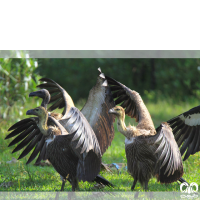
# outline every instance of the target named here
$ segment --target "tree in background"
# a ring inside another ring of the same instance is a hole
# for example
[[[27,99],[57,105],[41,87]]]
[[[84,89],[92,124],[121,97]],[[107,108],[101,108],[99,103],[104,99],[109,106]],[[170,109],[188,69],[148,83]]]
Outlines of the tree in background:
[[[29,93],[36,89],[40,75],[54,80],[66,89],[76,103],[79,99],[87,99],[90,89],[95,85],[98,74],[97,68],[100,67],[105,74],[115,79],[140,93],[145,101],[155,101],[158,99],[172,99],[176,101],[186,101],[190,97],[200,98],[200,84],[199,80],[200,70],[200,59],[123,59],[117,58],[105,59],[101,58],[91,59],[56,59],[50,58],[46,59],[34,59],[30,58],[28,53],[17,51],[12,51],[18,55],[12,56],[18,58],[0,58],[0,118],[8,118],[11,109],[17,109],[18,113],[22,112],[23,106]]]
[[[95,83],[97,75],[97,68],[100,67],[105,74],[117,80],[140,93],[144,99],[156,101],[159,98],[171,98],[177,100],[187,100],[188,97],[193,96],[199,98],[199,94],[200,85],[199,78],[200,72],[198,66],[200,66],[200,59],[127,59],[102,59],[96,58],[98,59],[38,59],[39,65],[38,70],[41,75],[51,78],[57,82],[68,91],[75,101],[75,102],[81,98],[87,98],[90,89]]]
[[[35,71],[38,66],[38,63],[36,59],[33,59],[29,58],[29,54],[24,54],[23,52],[17,51],[13,53],[16,53],[15,57],[19,57],[17,58],[0,58],[0,118],[4,118],[14,117],[13,115],[9,115],[11,109],[17,109],[18,113],[22,113],[23,106],[26,101],[26,97],[28,97],[29,92],[30,92],[35,88],[38,83],[37,81],[39,77],[39,76]]]

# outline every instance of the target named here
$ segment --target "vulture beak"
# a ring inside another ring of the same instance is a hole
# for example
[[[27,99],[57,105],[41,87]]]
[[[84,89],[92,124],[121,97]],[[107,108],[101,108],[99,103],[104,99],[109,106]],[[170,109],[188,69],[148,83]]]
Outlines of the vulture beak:
[[[28,110],[26,113],[26,115],[37,115],[37,113],[33,110],[35,109],[30,109],[32,110]]]
[[[44,98],[45,96],[45,91],[43,90],[37,90],[39,91],[32,92],[28,95],[30,96],[28,97],[37,96],[41,98]]]
[[[114,108],[111,109],[107,112],[110,114],[114,114],[115,112]]]

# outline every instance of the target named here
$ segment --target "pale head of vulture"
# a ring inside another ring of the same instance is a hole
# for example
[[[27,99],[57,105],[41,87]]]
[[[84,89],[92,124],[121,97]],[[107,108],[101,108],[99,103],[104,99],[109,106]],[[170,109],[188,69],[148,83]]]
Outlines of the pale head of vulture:
[[[48,113],[46,109],[44,107],[40,106],[39,107],[29,110],[26,112],[26,115],[34,115],[38,116],[39,120],[38,127],[39,127],[41,132],[46,136],[49,135],[48,132],[47,122],[48,118]]]

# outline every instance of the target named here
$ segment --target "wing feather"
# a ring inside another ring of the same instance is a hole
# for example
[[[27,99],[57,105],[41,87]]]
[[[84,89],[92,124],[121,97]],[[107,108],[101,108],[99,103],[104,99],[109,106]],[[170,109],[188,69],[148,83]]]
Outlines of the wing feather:
[[[101,152],[98,141],[90,125],[87,120],[81,112],[75,107],[71,107],[71,108],[67,115],[65,119],[60,120],[56,122],[58,127],[61,126],[69,133],[67,134],[63,134],[58,136],[57,135],[55,140],[58,142],[58,140],[65,140],[66,138],[70,138],[70,145],[73,151],[79,158],[77,169],[77,176],[79,180],[88,181],[90,181],[94,179],[99,172],[100,171],[101,163]],[[69,119],[73,118],[73,120]]]
[[[107,84],[107,80],[104,75],[100,72],[100,74],[98,78],[97,77],[97,82],[95,86],[90,90],[87,102],[84,106],[81,111],[89,123],[93,130],[97,138],[101,150],[102,155],[106,150],[111,144],[111,143],[114,138],[114,128],[113,124],[115,119],[115,116],[108,113],[109,110],[115,106],[115,105],[109,85]]]
[[[138,128],[145,128],[144,126],[148,125],[150,127],[153,129],[154,129],[154,125],[148,110],[147,109],[140,95],[136,91],[132,90],[119,82],[107,76],[106,77],[107,80],[112,92],[116,91],[114,96],[117,97],[115,96],[119,97],[115,100],[115,104],[119,104],[122,103],[121,106],[125,109],[125,113],[129,115],[131,118],[135,118],[138,123]]]
[[[175,140],[176,140],[179,147],[182,146],[181,149],[181,155],[182,155],[186,152],[184,159],[185,160],[192,154],[194,154],[199,151],[200,151],[200,106],[197,106],[193,108],[171,119],[167,121],[173,130],[173,134],[175,135]],[[186,151],[187,149],[187,153]]]
[[[39,80],[41,81],[45,81],[46,83],[41,84],[38,86],[36,87],[44,88],[48,90],[51,92],[51,95],[55,95],[51,97],[51,101],[50,101],[52,104],[49,108],[48,110],[51,111],[55,110],[57,108],[62,109],[60,108],[64,108],[63,113],[62,111],[63,117],[67,114],[71,107],[75,106],[74,105],[73,101],[69,94],[65,91],[66,90],[59,85],[59,84],[52,80],[48,78],[43,78]],[[49,87],[52,87],[53,89],[53,90],[51,89],[49,90]]]
[[[182,177],[183,173],[183,168],[181,156],[179,149],[174,137],[172,130],[168,124],[166,123],[162,123],[160,127],[157,130],[157,134],[154,136],[149,136],[151,145],[158,145],[157,149],[155,152],[158,156],[158,160],[157,164],[159,167],[159,178],[161,183],[170,183],[175,181]]]

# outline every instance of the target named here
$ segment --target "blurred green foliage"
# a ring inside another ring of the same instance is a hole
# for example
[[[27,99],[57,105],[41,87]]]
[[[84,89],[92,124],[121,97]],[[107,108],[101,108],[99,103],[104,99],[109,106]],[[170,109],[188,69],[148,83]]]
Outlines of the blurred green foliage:
[[[115,79],[130,88],[140,93],[145,102],[150,101],[157,102],[158,99],[169,99],[176,101],[187,101],[193,97],[199,99],[200,95],[200,84],[199,80],[200,70],[200,59],[130,59],[110,58],[102,59],[104,58],[70,59],[61,59],[47,58],[35,59],[29,58],[29,55],[23,52],[16,51],[18,58],[0,59],[0,116],[6,118],[12,106],[14,103],[19,111],[23,109],[23,104],[28,96],[28,93],[35,90],[40,76],[51,78],[65,88],[67,92],[71,95],[75,103],[78,101],[87,99],[90,89],[95,85],[98,74],[97,68],[101,67],[103,73]],[[19,101],[19,105],[15,103]]]
[[[16,57],[20,57],[18,58],[0,58],[0,118],[4,118],[13,117],[15,116],[9,116],[10,110],[13,109],[17,109],[18,113],[22,113],[23,106],[26,101],[26,97],[27,97],[29,92],[30,92],[35,88],[38,83],[37,81],[39,77],[35,71],[35,70],[38,66],[37,60],[35,59],[31,59],[28,54],[24,55],[23,56],[23,52],[17,51],[17,53]],[[21,57],[26,57],[24,58]]]
[[[59,83],[63,87],[65,88],[72,97],[75,102],[82,98],[86,99],[90,90],[96,82],[97,72],[97,68],[100,67],[105,74],[115,79],[130,88],[135,90],[141,94],[145,100],[153,100],[169,98],[177,100],[186,101],[189,97],[194,96],[198,98],[200,97],[200,84],[199,79],[200,72],[198,66],[200,66],[200,59],[119,59],[89,59],[55,59],[38,59],[39,65],[38,70],[41,75],[52,79]]]

